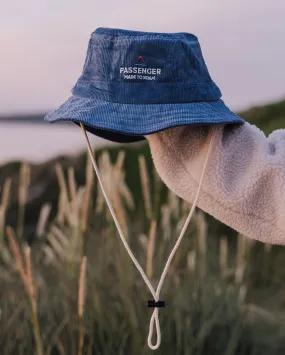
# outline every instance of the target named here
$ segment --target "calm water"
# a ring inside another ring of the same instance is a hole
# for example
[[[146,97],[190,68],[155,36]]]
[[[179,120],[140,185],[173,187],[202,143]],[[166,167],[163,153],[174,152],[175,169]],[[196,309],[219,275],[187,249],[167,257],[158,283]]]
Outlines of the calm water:
[[[60,154],[66,154],[70,155],[75,154],[83,150],[86,150],[85,139],[80,128],[75,125],[66,124],[60,125],[21,123],[0,123],[0,165],[6,162],[19,159],[34,162],[40,162],[51,158]],[[110,145],[110,142],[107,141],[95,136],[89,135],[91,144],[101,146]]]

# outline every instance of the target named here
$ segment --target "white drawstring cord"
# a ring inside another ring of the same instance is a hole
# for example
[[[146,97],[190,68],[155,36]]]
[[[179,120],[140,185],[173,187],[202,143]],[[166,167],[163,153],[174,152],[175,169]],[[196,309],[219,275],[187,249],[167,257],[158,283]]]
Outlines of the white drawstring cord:
[[[148,278],[135,257],[130,248],[125,238],[114,210],[108,197],[105,191],[93,153],[91,147],[84,125],[80,123],[82,129],[87,143],[88,150],[92,163],[94,169],[107,204],[116,226],[120,237],[129,255],[142,277],[149,289],[156,303],[159,301],[160,292],[168,270],[171,262],[180,244],[188,226],[197,204],[203,182],[207,166],[215,135],[216,128],[213,130],[208,150],[202,172],[197,192],[189,214],[187,218],[179,236],[169,256],[163,271],[156,292],[150,282]],[[159,319],[158,308],[156,307],[153,312],[150,322],[149,332],[148,339],[148,346],[153,350],[158,349],[161,343],[161,333]],[[152,338],[154,326],[153,327],[155,321],[157,337],[157,341],[155,345],[152,344]]]

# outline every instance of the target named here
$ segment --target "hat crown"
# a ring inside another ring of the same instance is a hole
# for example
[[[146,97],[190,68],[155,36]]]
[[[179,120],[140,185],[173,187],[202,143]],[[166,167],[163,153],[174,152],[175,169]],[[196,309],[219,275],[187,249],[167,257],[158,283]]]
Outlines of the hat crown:
[[[199,101],[211,101],[218,100],[221,96],[221,92],[211,78],[204,60],[198,38],[190,33],[159,33],[134,31],[106,28],[99,28],[92,33],[82,74],[75,87],[74,94],[87,97],[96,97],[104,101],[126,103],[175,103]]]
[[[217,124],[240,123],[244,121],[230,111],[220,99],[221,93],[217,85],[213,82],[207,69],[197,36],[187,33],[157,33],[105,28],[99,28],[91,34],[82,74],[72,91],[73,95],[55,111],[47,115],[45,119],[50,122],[62,120],[73,121],[78,124],[83,122],[88,131],[94,134],[116,142],[132,142],[144,139],[144,136],[172,127],[193,124]]]

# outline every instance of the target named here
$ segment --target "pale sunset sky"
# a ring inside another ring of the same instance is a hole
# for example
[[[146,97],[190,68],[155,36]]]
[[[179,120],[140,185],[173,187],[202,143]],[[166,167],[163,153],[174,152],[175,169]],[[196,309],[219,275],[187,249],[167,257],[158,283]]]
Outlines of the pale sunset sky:
[[[198,36],[207,65],[212,77],[222,90],[225,102],[234,110],[244,109],[250,106],[285,98],[285,0],[145,0],[141,1],[121,0],[29,0],[25,1],[15,0],[2,0],[1,5],[0,22],[0,114],[44,112],[54,109],[70,96],[70,91],[82,71],[90,34],[98,27],[112,27],[135,30],[165,32],[191,32]]]

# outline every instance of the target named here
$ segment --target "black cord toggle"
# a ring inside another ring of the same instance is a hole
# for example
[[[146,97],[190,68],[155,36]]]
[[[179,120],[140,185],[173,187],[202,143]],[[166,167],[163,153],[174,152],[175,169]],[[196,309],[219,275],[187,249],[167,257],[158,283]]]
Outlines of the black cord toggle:
[[[156,302],[155,300],[148,300],[148,307],[153,308],[164,308],[165,306],[165,301],[160,301],[160,300]]]

